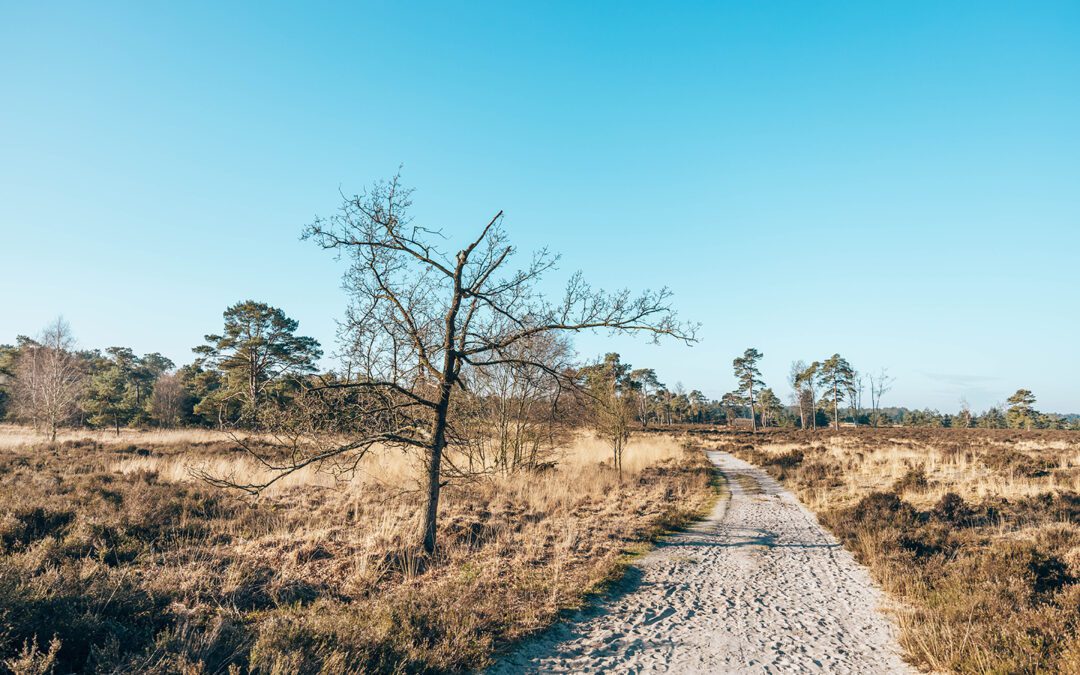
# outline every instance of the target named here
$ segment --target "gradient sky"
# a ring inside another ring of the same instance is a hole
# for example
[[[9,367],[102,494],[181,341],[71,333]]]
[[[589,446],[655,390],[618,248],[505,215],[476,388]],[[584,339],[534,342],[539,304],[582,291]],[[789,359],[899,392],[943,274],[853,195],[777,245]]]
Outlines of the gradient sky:
[[[862,371],[887,366],[898,381],[885,403],[956,410],[963,395],[976,410],[1001,401],[1020,386],[1035,390],[1041,410],[1080,411],[1080,354],[1080,2],[975,2],[427,3],[22,3],[0,0],[0,343],[37,330],[61,313],[85,348],[127,345],[186,362],[204,333],[220,330],[223,308],[248,297],[280,306],[329,347],[346,301],[338,285],[342,265],[298,236],[303,225],[339,206],[338,189],[354,192],[404,166],[404,179],[416,188],[414,216],[460,242],[501,208],[514,241],[525,251],[545,245],[565,254],[556,283],[579,268],[598,286],[672,287],[682,316],[703,323],[700,345],[690,348],[597,336],[577,340],[582,357],[617,349],[635,366],[655,366],[662,381],[718,396],[734,387],[730,360],[749,345],[762,350],[764,378],[785,396],[789,363],[841,353]]]

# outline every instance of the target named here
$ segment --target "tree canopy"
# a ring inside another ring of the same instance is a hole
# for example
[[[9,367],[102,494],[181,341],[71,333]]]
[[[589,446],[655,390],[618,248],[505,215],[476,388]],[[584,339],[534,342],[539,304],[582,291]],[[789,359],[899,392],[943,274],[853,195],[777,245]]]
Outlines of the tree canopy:
[[[319,344],[314,338],[296,335],[299,322],[290,318],[280,309],[261,302],[247,300],[232,305],[224,311],[224,332],[205,336],[206,344],[195,347],[193,351],[201,357],[196,364],[213,368],[223,373],[223,386],[213,389],[214,398],[206,402],[205,407],[222,406],[230,399],[241,400],[241,412],[244,421],[254,428],[259,426],[259,409],[270,386],[288,386],[283,380],[287,376],[297,376],[314,372],[322,351]]]

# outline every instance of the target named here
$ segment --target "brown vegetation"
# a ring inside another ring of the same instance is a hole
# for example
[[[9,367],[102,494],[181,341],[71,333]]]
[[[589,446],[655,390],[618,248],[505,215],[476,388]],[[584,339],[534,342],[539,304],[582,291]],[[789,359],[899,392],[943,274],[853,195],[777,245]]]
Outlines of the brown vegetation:
[[[809,433],[723,434],[716,437],[724,448],[763,467],[792,488],[900,603],[901,642],[912,662],[933,671],[1023,673],[1080,671],[1080,438],[1075,433],[944,429],[853,429],[840,432]]]
[[[17,672],[233,672],[307,673],[455,671],[483,666],[500,645],[542,628],[619,574],[629,554],[645,549],[651,538],[700,514],[712,499],[709,466],[700,452],[690,452],[669,437],[655,436],[628,445],[622,481],[610,463],[608,446],[581,438],[545,471],[490,477],[447,486],[436,555],[418,556],[414,541],[424,472],[399,453],[371,452],[353,478],[301,471],[254,502],[190,479],[189,469],[200,465],[254,479],[259,467],[230,441],[208,438],[186,442],[172,436],[160,443],[69,439],[53,445],[5,445],[0,452],[0,662]]]

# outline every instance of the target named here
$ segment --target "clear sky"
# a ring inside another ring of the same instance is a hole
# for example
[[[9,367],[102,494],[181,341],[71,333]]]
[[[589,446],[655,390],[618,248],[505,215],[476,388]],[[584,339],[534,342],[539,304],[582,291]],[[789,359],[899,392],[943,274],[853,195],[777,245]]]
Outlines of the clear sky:
[[[617,349],[635,366],[654,366],[663,381],[718,396],[734,387],[730,360],[749,345],[764,352],[764,378],[782,393],[790,362],[841,353],[863,371],[887,366],[898,381],[888,403],[956,410],[962,395],[979,410],[1023,386],[1034,390],[1044,411],[1080,411],[1080,2],[953,2],[465,3],[43,3],[0,1],[0,343],[34,332],[61,313],[84,347],[130,346],[186,362],[203,334],[219,330],[224,307],[247,297],[279,306],[328,346],[346,301],[339,287],[341,264],[298,237],[303,224],[338,207],[338,190],[356,191],[404,164],[404,179],[416,188],[414,215],[460,241],[501,208],[521,250],[547,245],[564,253],[560,279],[579,268],[599,286],[672,287],[681,314],[704,325],[694,348],[592,337],[577,341],[583,357]]]

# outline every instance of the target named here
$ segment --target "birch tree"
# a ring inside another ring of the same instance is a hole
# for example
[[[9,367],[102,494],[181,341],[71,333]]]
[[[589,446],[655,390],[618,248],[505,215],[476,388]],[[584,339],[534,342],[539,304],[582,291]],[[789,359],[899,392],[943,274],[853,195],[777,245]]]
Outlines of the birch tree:
[[[895,379],[888,375],[887,369],[883,367],[876,376],[873,374],[868,374],[869,384],[871,397],[872,417],[872,424],[875,428],[879,427],[881,418],[881,398],[891,389]]]
[[[49,434],[51,440],[55,441],[59,427],[70,421],[78,411],[79,399],[84,387],[84,370],[82,361],[74,351],[74,340],[69,326],[62,318],[58,318],[44,329],[36,340],[22,338],[15,368],[14,402],[18,416],[31,422],[36,428]]]

